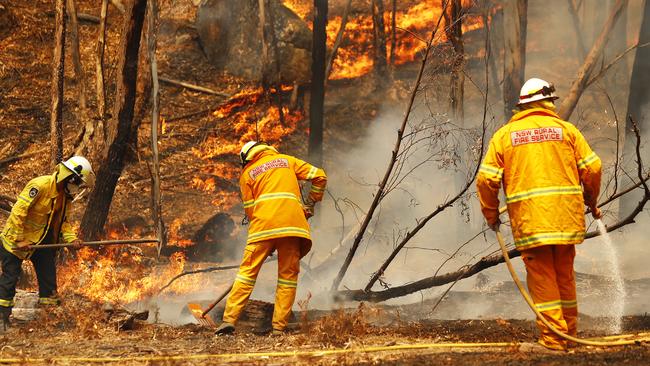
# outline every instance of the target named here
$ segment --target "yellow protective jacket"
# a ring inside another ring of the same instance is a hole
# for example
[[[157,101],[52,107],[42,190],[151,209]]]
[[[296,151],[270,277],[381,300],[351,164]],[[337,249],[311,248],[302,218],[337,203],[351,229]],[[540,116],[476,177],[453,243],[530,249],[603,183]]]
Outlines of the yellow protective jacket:
[[[572,124],[562,120],[552,111],[540,107],[519,112],[505,125],[498,130],[492,138],[484,160],[481,165],[477,179],[477,189],[483,213],[489,224],[495,223],[498,218],[499,191],[502,180],[516,248],[521,250],[548,244],[577,244],[583,242],[585,231],[584,206],[595,207],[600,190],[601,172],[601,160],[591,149],[580,131]]]
[[[250,162],[244,169],[240,179],[241,194],[245,211],[249,221],[249,226],[247,243],[253,243],[264,240],[283,237],[298,237],[303,239],[301,245],[301,256],[306,255],[311,248],[311,240],[309,227],[303,208],[298,180],[311,180],[311,188],[309,198],[315,203],[322,199],[326,185],[326,176],[324,171],[292,156],[281,154],[271,147],[263,145],[258,148],[262,150],[253,155]]]
[[[22,246],[40,244],[46,236],[54,217],[53,213],[55,205],[57,199],[63,199],[61,223],[60,232],[56,236],[63,242],[67,243],[75,241],[77,237],[74,230],[67,220],[70,211],[71,201],[66,194],[57,192],[56,184],[58,172],[51,175],[38,177],[31,180],[20,193],[2,232],[0,238],[5,249],[20,258],[24,259],[29,257],[33,251],[21,251],[15,249]]]

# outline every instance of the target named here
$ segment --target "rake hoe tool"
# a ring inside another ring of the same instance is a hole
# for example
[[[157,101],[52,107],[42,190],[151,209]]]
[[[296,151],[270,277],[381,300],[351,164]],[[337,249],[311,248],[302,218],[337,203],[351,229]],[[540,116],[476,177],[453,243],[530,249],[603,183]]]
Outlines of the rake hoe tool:
[[[69,243],[47,244],[35,245],[31,245],[24,247],[25,250],[42,249],[58,248],[79,246],[82,247],[90,246],[113,245],[121,245],[138,244],[153,243],[157,243],[160,241],[156,238],[152,239],[138,239],[116,240],[94,241],[82,242],[78,244]]]
[[[196,303],[189,303],[188,308],[199,324],[207,327],[211,327],[215,328],[217,325],[215,322],[208,314],[215,306],[229,294],[233,287],[233,284],[231,284],[228,289],[223,292],[214,302],[210,304],[206,310],[203,310],[200,304]]]

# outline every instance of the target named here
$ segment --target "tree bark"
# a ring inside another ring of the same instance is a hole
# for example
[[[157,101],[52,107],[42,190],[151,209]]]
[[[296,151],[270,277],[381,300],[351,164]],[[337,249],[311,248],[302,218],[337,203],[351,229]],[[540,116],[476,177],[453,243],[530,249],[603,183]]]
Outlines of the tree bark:
[[[374,67],[375,75],[379,85],[385,84],[387,75],[387,41],[384,16],[385,9],[383,0],[372,0],[373,27],[375,44],[374,63]]]
[[[79,47],[79,38],[77,12],[75,0],[67,0],[67,9],[70,21],[70,40],[72,55],[71,53],[74,68],[75,78],[78,85],[78,100],[82,116],[82,122],[86,117],[86,96],[85,79],[81,59]]]
[[[63,140],[62,123],[63,115],[64,66],[65,52],[66,6],[65,0],[56,0],[55,33],[55,40],[52,65],[51,104],[50,136],[51,142],[51,161],[54,166],[63,160]]]
[[[98,109],[97,110],[99,119],[103,120],[105,116],[106,103],[104,79],[104,58],[106,35],[106,22],[108,11],[108,0],[102,0],[100,18],[100,22],[97,41],[95,67],[97,104]]]
[[[452,63],[452,69],[450,77],[450,107],[453,116],[460,125],[464,125],[464,110],[463,106],[464,96],[464,49],[462,27],[462,22],[463,10],[461,0],[450,0],[449,14],[445,16],[447,22],[445,30],[448,39],[451,43],[454,49],[454,53]]]
[[[156,54],[158,14],[158,7],[157,0],[148,0],[148,34],[147,39],[150,64],[151,68],[152,90],[152,99],[151,103],[152,107],[151,134],[152,164],[152,195],[153,203],[152,208],[153,216],[153,220],[156,226],[156,230],[158,241],[158,256],[160,256],[161,250],[166,244],[165,228],[162,213],[162,204],[160,184],[160,170],[158,144],[159,103],[159,87]]]
[[[108,132],[106,159],[99,169],[95,188],[90,195],[88,205],[81,222],[82,237],[86,240],[97,239],[103,231],[116,185],[124,166],[124,157],[131,133],[136,99],[136,86],[138,75],[138,58],[147,0],[135,0],[133,6],[127,9],[120,48],[120,59],[118,69],[117,91],[115,101],[115,113]]]
[[[588,81],[600,55],[601,55],[610,33],[627,2],[626,0],[617,0],[598,38],[594,43],[579,71],[577,78],[573,83],[569,92],[562,102],[559,108],[558,113],[563,120],[568,120],[570,117],[587,85]]]
[[[318,166],[322,166],[324,111],[325,83],[326,43],[326,32],[328,5],[328,0],[314,0],[313,44],[312,49],[312,64],[311,69],[312,73],[310,103],[310,108],[309,112],[310,120],[309,147],[308,155],[311,163]]]
[[[503,92],[504,112],[504,120],[509,120],[516,105],[519,99],[519,92],[524,82],[525,72],[525,60],[527,25],[527,10],[528,0],[511,0],[504,3],[504,41],[505,45],[504,64]]]
[[[333,67],[333,64],[335,59],[343,37],[345,29],[348,19],[351,6],[352,0],[348,0],[345,6],[344,11],[342,17],[341,24],[339,29],[333,46],[332,51],[327,61],[325,76],[326,80],[328,79]]]

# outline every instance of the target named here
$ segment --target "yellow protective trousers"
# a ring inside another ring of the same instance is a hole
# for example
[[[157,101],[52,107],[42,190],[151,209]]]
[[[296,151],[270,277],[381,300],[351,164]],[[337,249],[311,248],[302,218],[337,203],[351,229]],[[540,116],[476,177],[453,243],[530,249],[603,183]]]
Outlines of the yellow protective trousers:
[[[246,244],[244,255],[232,289],[229,295],[223,317],[224,322],[235,324],[247,302],[249,297],[253,290],[259,272],[263,263],[273,250],[277,250],[278,260],[278,278],[273,318],[272,323],[273,329],[282,330],[286,328],[291,311],[296,295],[297,282],[300,268],[299,264],[301,239],[296,237],[283,237]]]
[[[530,294],[538,309],[543,315],[557,330],[573,336],[577,336],[577,322],[578,310],[577,305],[575,276],[573,267],[575,255],[575,245],[545,245],[521,251],[527,272],[527,283]],[[541,321],[537,319],[537,326],[541,333],[539,343],[549,348],[556,349],[566,349],[567,341],[558,336],[545,326]]]

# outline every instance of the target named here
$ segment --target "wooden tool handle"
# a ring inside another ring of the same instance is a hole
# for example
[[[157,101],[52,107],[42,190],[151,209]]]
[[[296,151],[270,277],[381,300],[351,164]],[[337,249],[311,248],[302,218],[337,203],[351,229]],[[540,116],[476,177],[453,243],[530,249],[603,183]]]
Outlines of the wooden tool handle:
[[[206,314],[210,312],[215,306],[229,294],[232,289],[234,285],[234,284],[235,283],[231,284],[229,288],[220,295],[216,301],[215,301],[204,311],[203,312],[201,316],[202,318],[206,316]]]
[[[142,244],[147,243],[158,243],[160,240],[153,238],[155,239],[138,239],[116,240],[94,241],[84,242],[77,244],[80,246],[90,246],[113,245]],[[71,247],[76,246],[76,244],[70,243],[59,243],[57,244],[52,244],[32,245],[25,247],[24,246],[25,250],[40,249],[54,248]]]

